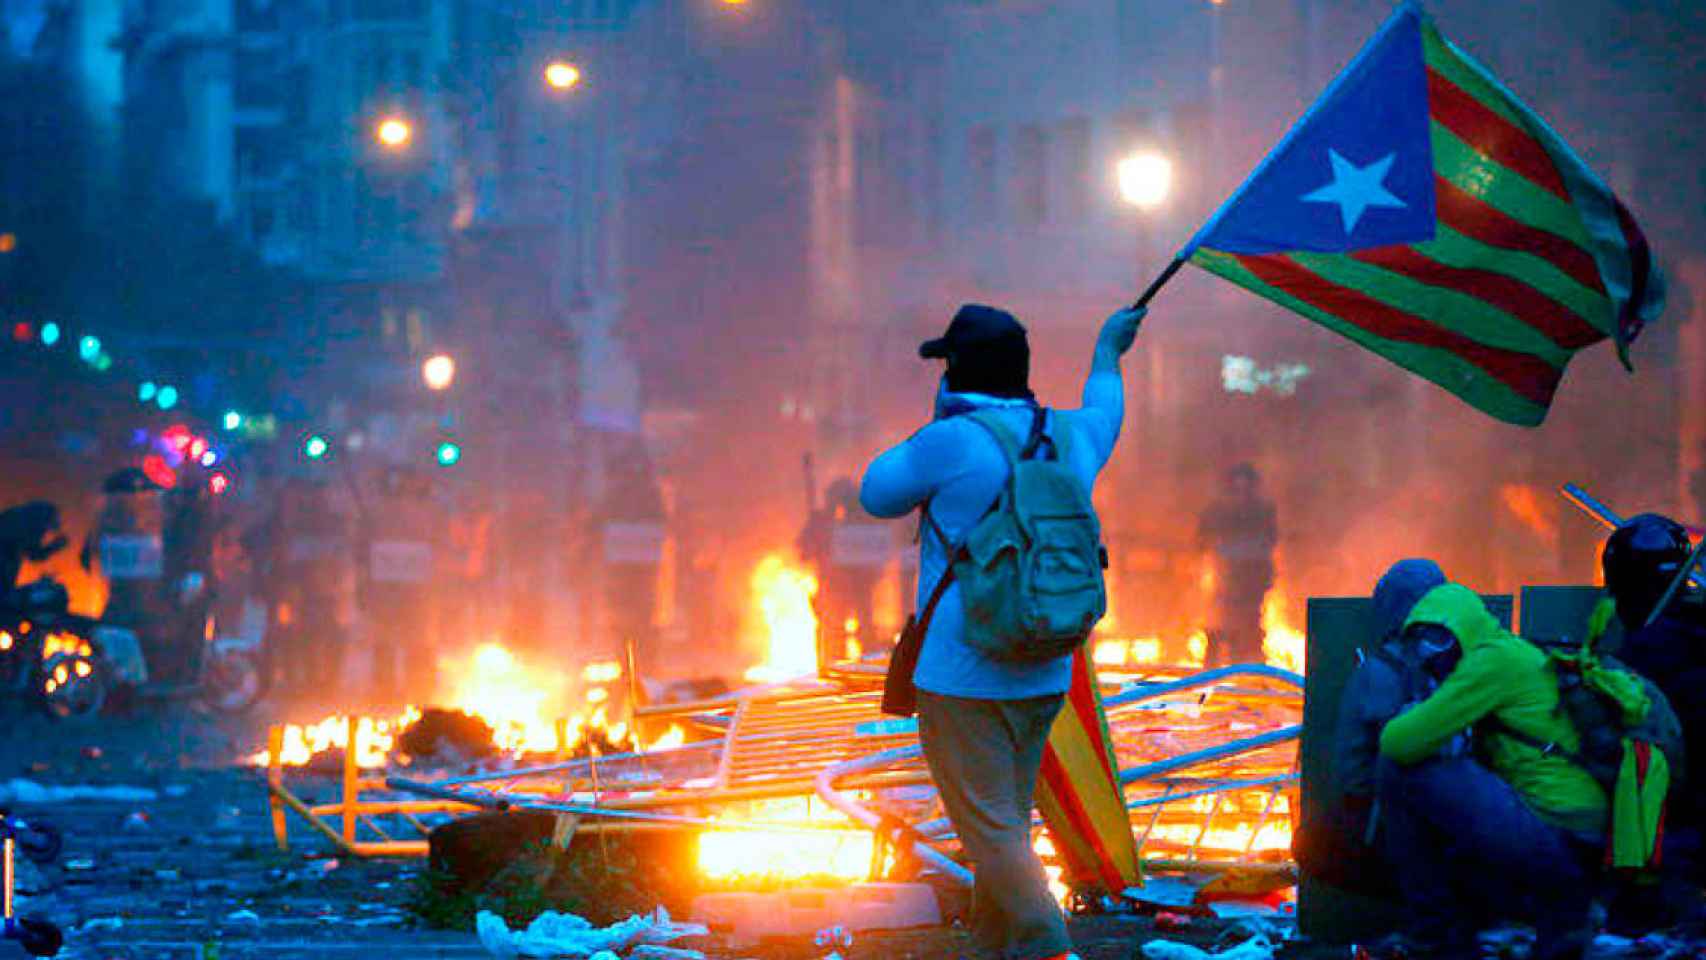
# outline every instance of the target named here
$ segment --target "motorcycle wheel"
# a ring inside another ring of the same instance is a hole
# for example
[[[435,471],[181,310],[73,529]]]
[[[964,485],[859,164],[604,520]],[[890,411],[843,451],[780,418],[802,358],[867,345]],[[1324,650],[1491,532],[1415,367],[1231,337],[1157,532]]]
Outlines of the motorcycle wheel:
[[[229,715],[244,713],[256,705],[266,692],[263,673],[259,659],[253,652],[244,650],[211,651],[203,668],[201,700],[213,712]]]
[[[37,683],[37,690],[42,707],[50,717],[63,720],[96,715],[105,705],[108,693],[108,684],[104,673],[92,658],[72,653],[58,653],[42,664]]]

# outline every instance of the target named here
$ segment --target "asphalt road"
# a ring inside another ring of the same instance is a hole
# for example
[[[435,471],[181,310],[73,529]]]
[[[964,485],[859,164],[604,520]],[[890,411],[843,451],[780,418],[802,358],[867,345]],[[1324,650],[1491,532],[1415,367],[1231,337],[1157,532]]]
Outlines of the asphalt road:
[[[0,796],[14,777],[46,785],[135,786],[156,792],[149,801],[87,800],[17,808],[20,814],[57,823],[67,836],[59,863],[26,880],[26,886],[48,890],[26,896],[23,910],[53,919],[69,932],[64,957],[85,960],[280,958],[482,958],[488,955],[470,932],[422,929],[404,906],[423,866],[420,861],[336,859],[308,838],[286,855],[274,846],[261,776],[235,762],[261,742],[260,722],[223,721],[183,711],[156,710],[89,723],[59,724],[13,710],[0,714]],[[840,953],[846,958],[945,958],[966,955],[966,940],[956,928],[862,935]],[[1132,916],[1076,917],[1072,930],[1085,960],[1127,960],[1154,934],[1152,920]],[[715,941],[688,944],[719,958],[755,957],[764,960],[820,960],[828,951],[803,940],[732,950]],[[1199,924],[1184,938],[1207,943],[1223,932],[1216,924]],[[331,800],[335,785],[328,781],[303,786],[316,799]],[[1293,955],[1338,956],[1340,951],[1287,951]],[[22,954],[10,945],[0,945],[0,958]]]

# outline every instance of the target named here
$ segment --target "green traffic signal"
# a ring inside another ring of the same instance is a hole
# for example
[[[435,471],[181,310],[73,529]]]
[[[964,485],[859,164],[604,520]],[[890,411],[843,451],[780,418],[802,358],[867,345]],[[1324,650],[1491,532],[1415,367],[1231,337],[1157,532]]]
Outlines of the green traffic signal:
[[[323,436],[316,434],[311,436],[305,441],[303,449],[305,455],[311,460],[319,460],[325,457],[330,450],[330,442]]]
[[[457,464],[461,457],[461,447],[453,441],[447,441],[439,443],[435,455],[437,463],[442,467],[448,467]]]

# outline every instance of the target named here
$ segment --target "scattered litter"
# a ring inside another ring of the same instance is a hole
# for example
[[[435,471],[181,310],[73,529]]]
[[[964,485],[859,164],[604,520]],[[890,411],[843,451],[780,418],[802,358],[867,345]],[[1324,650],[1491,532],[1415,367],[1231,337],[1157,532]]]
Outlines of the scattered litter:
[[[1232,948],[1216,953],[1211,953],[1194,946],[1167,940],[1152,940],[1141,946],[1143,956],[1150,960],[1219,960],[1272,960],[1276,953],[1276,946],[1264,936],[1256,936]]]
[[[1232,942],[1242,942],[1258,937],[1266,938],[1270,942],[1278,944],[1289,941],[1295,934],[1295,923],[1288,919],[1275,919],[1264,917],[1252,916],[1239,919],[1229,924],[1221,936],[1223,941]]]
[[[22,778],[14,778],[0,785],[0,804],[35,805],[52,805],[79,802],[97,801],[127,803],[148,803],[159,800],[159,795],[154,789],[131,786],[55,785],[46,785]]]
[[[1503,927],[1480,932],[1476,938],[1484,956],[1504,960],[1522,960],[1531,954],[1535,938],[1535,932],[1525,927]]]
[[[1207,908],[1216,916],[1223,919],[1274,918],[1295,917],[1295,901],[1287,900],[1217,900],[1206,904]]]
[[[1178,932],[1187,929],[1193,924],[1190,917],[1173,912],[1163,911],[1154,915],[1154,928],[1158,931],[1166,933]]]
[[[124,926],[123,918],[116,917],[100,917],[90,919],[81,926],[80,930],[84,932],[107,930],[121,930]]]
[[[651,915],[631,917],[610,927],[597,928],[580,916],[549,911],[539,915],[524,931],[512,932],[501,917],[484,910],[476,916],[476,931],[480,941],[492,955],[500,960],[512,960],[517,957],[542,958],[590,958],[602,951],[619,951],[640,945],[661,946],[683,937],[707,935],[708,929],[704,925],[675,923],[664,908],[660,907]],[[670,955],[652,954],[660,959]]]
[[[1169,876],[1147,877],[1143,886],[1129,888],[1122,893],[1123,897],[1135,903],[1163,908],[1183,909],[1194,907],[1198,886],[1180,878]]]
[[[323,874],[328,874],[338,870],[341,866],[340,860],[332,858],[315,862],[312,868]]]
[[[85,872],[94,870],[96,865],[95,861],[91,858],[85,857],[78,857],[65,860],[63,864],[65,870],[69,872]]]
[[[706,956],[702,951],[651,944],[643,944],[636,947],[629,953],[628,960],[706,960]]]
[[[232,923],[258,923],[260,918],[256,912],[246,909],[241,909],[232,912],[226,916],[226,921]]]

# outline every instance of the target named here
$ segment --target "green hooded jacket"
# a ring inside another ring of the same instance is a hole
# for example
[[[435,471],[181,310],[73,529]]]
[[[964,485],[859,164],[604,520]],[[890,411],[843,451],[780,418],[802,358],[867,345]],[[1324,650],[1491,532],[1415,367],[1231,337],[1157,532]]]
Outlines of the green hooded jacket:
[[[1380,739],[1381,754],[1401,764],[1416,764],[1432,756],[1458,734],[1490,715],[1507,727],[1542,743],[1555,743],[1573,753],[1580,743],[1572,722],[1560,708],[1557,682],[1542,650],[1502,628],[1474,592],[1459,584],[1445,584],[1429,592],[1415,606],[1405,624],[1432,623],[1452,631],[1464,651],[1460,662],[1432,696],[1385,724]],[[1606,793],[1590,774],[1564,756],[1543,753],[1540,748],[1494,731],[1483,737],[1481,754],[1495,773],[1507,781],[1542,818],[1581,835],[1604,835],[1609,807]]]

